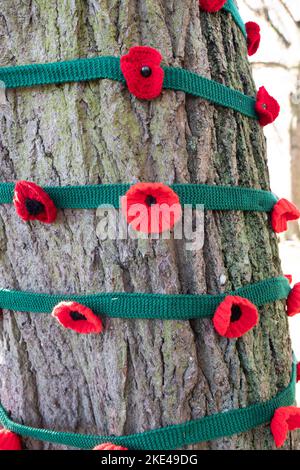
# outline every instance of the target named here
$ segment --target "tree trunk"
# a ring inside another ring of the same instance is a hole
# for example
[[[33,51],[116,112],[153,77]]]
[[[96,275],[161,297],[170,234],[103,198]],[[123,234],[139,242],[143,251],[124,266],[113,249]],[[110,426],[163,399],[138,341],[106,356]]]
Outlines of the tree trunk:
[[[15,420],[32,426],[85,433],[129,434],[184,421],[271,398],[290,382],[291,349],[284,303],[278,302],[260,309],[261,319],[259,326],[239,340],[222,339],[215,332],[210,319],[190,321],[107,320],[105,334],[86,337],[63,329],[50,316],[4,311],[0,323],[1,354],[0,377],[1,400]],[[7,92],[8,103],[1,117],[0,143],[1,181],[27,179],[42,185],[65,185],[149,181],[238,185],[269,189],[264,134],[257,122],[232,111],[182,93],[165,90],[160,98],[149,103],[136,100],[118,83],[107,80],[24,89]],[[51,293],[84,293],[126,291],[173,293],[219,293],[281,273],[276,238],[269,227],[266,214],[233,212],[207,212],[205,218],[205,240],[203,250],[186,252],[183,241],[154,240],[124,241],[100,241],[96,235],[97,216],[94,210],[60,211],[56,225],[25,224],[17,217],[12,206],[1,206],[0,211],[0,287]],[[1,65],[46,62],[98,55],[120,55],[136,44],[149,45],[161,51],[165,64],[184,67],[254,96],[255,90],[248,61],[245,40],[227,12],[211,15],[199,12],[198,0],[115,0],[59,1],[1,0],[0,33]],[[268,425],[246,433],[197,445],[193,449],[264,449],[275,448]],[[27,449],[52,449],[60,447],[26,439]]]

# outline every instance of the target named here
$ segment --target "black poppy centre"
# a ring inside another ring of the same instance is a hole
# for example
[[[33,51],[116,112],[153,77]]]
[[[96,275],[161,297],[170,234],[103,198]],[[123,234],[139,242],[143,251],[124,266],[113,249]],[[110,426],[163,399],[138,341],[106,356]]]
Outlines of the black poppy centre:
[[[152,69],[148,66],[143,66],[141,69],[141,75],[145,78],[147,78],[151,76],[152,74]]]
[[[26,208],[29,214],[33,216],[39,215],[40,214],[45,211],[45,207],[44,204],[37,200],[29,198],[26,198],[25,202]]]
[[[241,318],[242,314],[241,308],[237,305],[233,305],[231,309],[231,319],[230,317],[231,322],[235,322],[239,320]]]
[[[70,314],[71,319],[74,321],[85,320],[85,321],[87,320],[86,317],[79,312],[77,311],[71,311]]]
[[[153,205],[155,205],[157,203],[157,199],[152,195],[148,195],[145,200],[146,205],[150,207]]]

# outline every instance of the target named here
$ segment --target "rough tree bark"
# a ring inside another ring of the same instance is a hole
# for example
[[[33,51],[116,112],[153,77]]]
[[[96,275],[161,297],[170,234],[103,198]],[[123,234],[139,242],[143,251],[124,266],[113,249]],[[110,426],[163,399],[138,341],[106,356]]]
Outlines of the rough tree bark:
[[[227,341],[215,333],[210,320],[189,321],[129,321],[116,319],[107,321],[105,335],[84,337],[62,329],[50,316],[3,311],[0,322],[0,398],[15,420],[34,426],[87,433],[118,434],[138,432],[269,399],[290,381],[291,349],[284,303],[278,302],[261,309],[260,325],[240,340]],[[7,93],[8,103],[1,114],[0,143],[1,181],[28,179],[42,185],[86,184],[143,181],[233,184],[269,189],[264,135],[258,123],[239,114],[178,92],[164,91],[160,98],[150,103],[135,100],[118,82],[102,81],[11,91]],[[1,206],[0,211],[0,287],[54,293],[85,293],[112,291],[131,291],[173,293],[217,293],[281,273],[276,238],[269,228],[266,214],[207,212],[205,219],[205,242],[202,251],[186,252],[182,241],[161,241],[99,242],[96,233],[97,218],[94,211],[60,211],[56,224],[48,227],[38,223],[25,224],[17,218],[13,206]],[[1,0],[0,29],[1,65],[63,60],[94,55],[120,55],[136,44],[150,45],[160,50],[166,64],[181,66],[217,80],[251,95],[255,93],[243,35],[226,13],[210,15],[199,12],[198,0],[89,0],[85,1]],[[201,449],[274,449],[268,425],[246,433],[193,447]],[[59,447],[26,439],[28,449],[51,449]]]

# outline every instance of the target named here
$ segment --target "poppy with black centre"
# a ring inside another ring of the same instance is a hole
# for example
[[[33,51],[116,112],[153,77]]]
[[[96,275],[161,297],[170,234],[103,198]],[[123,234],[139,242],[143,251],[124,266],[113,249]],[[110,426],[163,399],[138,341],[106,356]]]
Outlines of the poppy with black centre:
[[[15,186],[13,201],[16,211],[20,218],[25,221],[30,221],[37,220],[41,222],[49,224],[55,221],[57,214],[57,210],[55,205],[50,197],[44,189],[32,182],[24,181],[18,181]]]
[[[247,299],[237,296],[229,296],[231,295],[225,297],[224,301],[220,303],[214,314],[213,323],[216,330],[220,335],[229,338],[239,338],[256,326],[258,322],[259,318],[258,312],[256,306]]]
[[[179,197],[173,189],[162,183],[138,183],[131,186],[127,193],[122,197],[121,202],[122,211],[128,223],[135,230],[147,233],[161,233],[173,228],[175,224],[179,221],[182,215],[182,210]]]
[[[103,325],[101,319],[89,308],[83,305],[72,301],[67,302],[62,302],[55,306],[53,310],[52,315],[60,324],[66,328],[71,329],[79,333],[86,334],[97,333],[101,333],[103,330]]]

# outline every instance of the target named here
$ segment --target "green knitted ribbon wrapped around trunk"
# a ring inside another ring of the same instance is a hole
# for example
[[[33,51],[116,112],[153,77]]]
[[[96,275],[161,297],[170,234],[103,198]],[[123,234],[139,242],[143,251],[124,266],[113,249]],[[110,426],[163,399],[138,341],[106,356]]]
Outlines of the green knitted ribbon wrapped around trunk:
[[[206,294],[200,295],[182,294],[120,293],[107,293],[76,295],[56,295],[0,289],[0,308],[4,309],[36,313],[50,313],[57,304],[63,301],[76,301],[92,309],[95,314],[116,318],[128,318],[174,320],[185,320],[199,318],[212,317],[218,305],[225,299],[226,295],[235,295],[246,298],[258,307],[287,297],[291,289],[288,280],[284,277],[280,277],[263,280],[253,284],[246,285],[228,293],[213,295]]]
[[[30,87],[40,85],[65,83],[101,79],[109,79],[125,83],[125,79],[121,71],[119,57],[104,56],[90,58],[76,59],[62,62],[3,67],[0,68],[0,81],[4,82],[6,89],[12,89],[22,87]],[[182,91],[193,96],[200,97],[218,105],[230,108],[254,119],[258,119],[255,107],[256,99],[208,78],[181,68],[164,66],[164,77],[163,88]]]
[[[206,210],[234,210],[247,211],[270,212],[278,200],[276,196],[272,193],[264,190],[248,188],[236,186],[223,186],[198,184],[173,184],[169,186],[179,195],[181,205],[203,205]],[[95,209],[102,205],[111,205],[118,209],[120,199],[126,192],[130,188],[131,184],[98,184],[100,185],[49,187],[48,185],[43,188],[49,195],[55,204],[57,208],[72,209]],[[9,204],[13,202],[15,183],[0,183],[0,204]]]
[[[102,443],[109,442],[136,450],[171,450],[184,446],[206,441],[214,440],[222,437],[240,433],[270,422],[276,409],[280,407],[289,406],[293,404],[295,400],[296,363],[293,362],[290,384],[273,398],[268,401],[254,404],[244,408],[230,410],[182,423],[127,436],[106,436],[88,435],[39,429],[19,424],[11,420],[2,405],[0,403],[0,423],[7,429],[19,435],[35,439],[83,449],[90,449]]]

